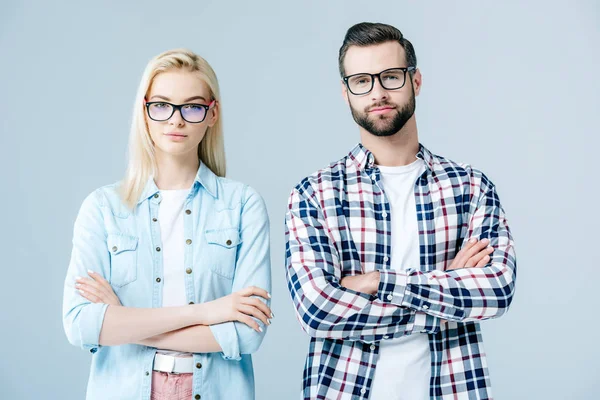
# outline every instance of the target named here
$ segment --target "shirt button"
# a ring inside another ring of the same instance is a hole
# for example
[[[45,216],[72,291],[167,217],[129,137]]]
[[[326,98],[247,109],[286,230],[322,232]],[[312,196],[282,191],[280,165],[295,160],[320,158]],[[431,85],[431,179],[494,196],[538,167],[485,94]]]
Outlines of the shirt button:
[[[191,239],[187,239],[186,242],[186,244],[190,245],[192,242],[192,240]]]
[[[157,222],[157,218],[152,218],[153,223],[154,222]]]
[[[191,210],[189,209],[188,209],[184,212],[188,215],[192,214],[191,213]]]
[[[373,343],[370,347],[371,350],[375,350],[376,348],[376,347]]]
[[[233,243],[232,242],[231,240],[227,240],[226,243],[227,246],[229,246]]]
[[[427,330],[424,329],[419,332],[423,333],[427,333]]]
[[[197,400],[201,399],[201,397],[198,393],[197,395],[196,393],[195,398]]]
[[[388,213],[384,211],[383,213],[382,211],[382,215],[385,219],[386,218],[388,214],[386,214]]]
[[[159,196],[158,192],[157,194],[156,194],[152,197],[157,198],[159,197]]]
[[[429,306],[425,304],[426,305],[424,305],[421,307],[425,310],[429,309]]]
[[[116,252],[118,250],[117,246],[113,246],[112,248],[112,252]]]
[[[186,271],[187,274],[191,274],[192,273],[192,269],[191,268],[187,268]]]
[[[160,247],[156,247],[156,251],[159,252],[161,251],[161,248]]]
[[[382,338],[386,339],[389,339],[389,336],[386,335]]]
[[[371,178],[373,179],[371,180],[376,180],[376,175],[374,174],[372,174]]]
[[[192,300],[190,303],[189,301],[189,305],[193,305],[194,303]]]
[[[384,262],[386,262],[386,264],[389,260],[389,257],[385,256],[384,258]]]
[[[197,363],[196,366],[196,368],[200,369],[201,367],[202,369],[202,364],[201,363]]]
[[[360,391],[360,393],[364,395],[366,393],[366,389],[364,388],[363,387]]]
[[[149,376],[149,372],[147,370],[145,373],[146,376]]]
[[[387,297],[387,298],[389,301],[393,300],[393,295],[391,294],[390,293]]]
[[[159,278],[156,278],[156,282],[159,283],[161,282],[161,278],[157,277]]]

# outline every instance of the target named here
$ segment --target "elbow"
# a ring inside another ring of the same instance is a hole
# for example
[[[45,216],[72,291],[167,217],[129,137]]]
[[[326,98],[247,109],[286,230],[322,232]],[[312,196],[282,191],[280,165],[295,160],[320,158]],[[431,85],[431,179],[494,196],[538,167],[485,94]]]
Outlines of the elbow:
[[[297,314],[302,330],[306,333],[312,338],[327,338],[331,337],[331,331],[330,327],[325,324],[323,319],[319,318],[319,316],[312,313],[305,312],[303,313],[298,312]]]
[[[257,332],[252,329],[244,329],[244,332],[241,332],[239,336],[240,354],[252,354],[258,351],[264,339],[268,327],[263,327],[263,332]]]

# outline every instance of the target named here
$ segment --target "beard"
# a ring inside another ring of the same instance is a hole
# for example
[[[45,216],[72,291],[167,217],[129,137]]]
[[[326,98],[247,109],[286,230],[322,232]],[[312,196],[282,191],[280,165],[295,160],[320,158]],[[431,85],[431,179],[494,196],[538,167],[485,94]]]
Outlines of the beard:
[[[362,112],[356,110],[350,105],[352,115],[356,123],[371,134],[380,137],[386,137],[394,135],[401,130],[409,119],[413,116],[415,109],[415,98],[414,89],[412,89],[412,93],[408,102],[399,110],[396,104],[385,102],[371,105]],[[392,116],[384,115],[375,115],[372,119],[369,113],[369,109],[386,106],[395,107],[395,112]]]

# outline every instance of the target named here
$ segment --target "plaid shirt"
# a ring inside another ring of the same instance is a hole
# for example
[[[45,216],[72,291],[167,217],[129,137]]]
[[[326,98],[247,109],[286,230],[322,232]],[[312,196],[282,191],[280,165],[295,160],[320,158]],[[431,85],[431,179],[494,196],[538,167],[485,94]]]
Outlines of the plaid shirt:
[[[288,285],[300,324],[311,338],[303,376],[303,399],[368,399],[378,357],[380,341],[417,333],[428,333],[431,353],[430,399],[492,399],[489,374],[478,321],[498,317],[506,312],[513,297],[516,272],[516,261],[512,237],[494,185],[482,172],[433,154],[421,145],[417,157],[424,160],[427,169],[414,184],[420,248],[420,265],[411,266],[405,271],[391,270],[391,228],[390,205],[380,184],[381,176],[370,151],[358,144],[347,156],[301,181],[291,192],[286,219],[286,266]],[[486,267],[445,271],[468,238],[489,239],[494,251]],[[380,270],[380,284],[376,295],[355,292],[340,285],[342,277],[366,273],[374,270]]]

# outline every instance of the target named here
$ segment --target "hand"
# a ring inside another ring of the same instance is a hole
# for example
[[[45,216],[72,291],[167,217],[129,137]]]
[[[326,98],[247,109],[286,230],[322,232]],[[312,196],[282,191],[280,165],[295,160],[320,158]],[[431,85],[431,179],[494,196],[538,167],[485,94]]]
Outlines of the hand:
[[[114,292],[110,284],[100,275],[94,271],[88,270],[88,274],[90,278],[77,277],[75,286],[81,296],[93,303],[102,303],[117,306],[121,306],[121,302]]]
[[[463,248],[459,251],[449,267],[445,270],[449,270],[474,267],[484,267],[490,260],[490,255],[493,251],[493,247],[488,246],[490,242],[489,239],[484,239],[479,241],[475,238],[471,238]]]
[[[357,292],[365,293],[373,295],[377,293],[380,281],[380,275],[379,271],[374,271],[364,274],[344,277],[339,283],[344,287],[353,290]]]
[[[248,287],[239,291],[212,301],[196,305],[201,309],[200,314],[200,324],[205,325],[212,325],[232,321],[238,321],[244,323],[258,332],[263,331],[257,322],[250,317],[252,316],[260,320],[266,325],[271,325],[271,320],[274,316],[269,307],[257,297],[250,296],[258,296],[266,299],[270,299],[270,294],[265,290],[255,287]]]

